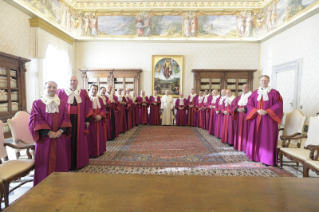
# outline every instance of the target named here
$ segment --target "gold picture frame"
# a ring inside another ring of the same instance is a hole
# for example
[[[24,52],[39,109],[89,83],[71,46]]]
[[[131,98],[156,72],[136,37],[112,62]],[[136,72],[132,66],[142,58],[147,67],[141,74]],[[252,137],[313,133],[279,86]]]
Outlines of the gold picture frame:
[[[169,94],[176,98],[177,98],[182,91],[183,81],[183,65],[184,59],[183,55],[152,55],[152,91],[157,90],[159,96],[164,95],[166,90],[169,90]]]

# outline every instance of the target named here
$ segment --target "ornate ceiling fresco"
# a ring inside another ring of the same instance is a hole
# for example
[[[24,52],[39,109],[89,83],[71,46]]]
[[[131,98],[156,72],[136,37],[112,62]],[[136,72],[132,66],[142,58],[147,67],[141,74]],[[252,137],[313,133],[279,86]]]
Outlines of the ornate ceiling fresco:
[[[311,11],[318,10],[319,0],[263,0],[259,1],[251,0],[239,1],[235,0],[221,1],[210,0],[202,1],[192,1],[178,0],[174,1],[162,0],[155,0],[151,1],[137,0],[132,1],[128,0],[115,1],[113,0],[65,0],[9,0],[19,4],[31,11],[39,17],[49,22],[54,26],[78,40],[94,40],[98,39],[105,40],[149,40],[147,41],[158,40],[219,40],[258,41],[260,38],[272,33],[282,26]]]

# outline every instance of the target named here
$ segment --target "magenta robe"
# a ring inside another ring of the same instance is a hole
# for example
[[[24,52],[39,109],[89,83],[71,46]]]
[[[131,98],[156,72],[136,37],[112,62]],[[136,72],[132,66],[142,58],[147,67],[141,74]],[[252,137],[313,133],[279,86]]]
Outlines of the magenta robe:
[[[183,102],[180,106],[180,98],[178,98],[175,102],[175,109],[177,110],[176,117],[176,123],[177,127],[179,125],[184,125],[184,126],[188,125],[188,118],[187,116],[188,104],[187,100],[184,98]],[[184,107],[183,109],[179,109],[179,107]]]
[[[99,108],[93,109],[92,119],[89,126],[88,131],[89,129],[88,140],[89,156],[92,157],[97,157],[103,154],[106,150],[107,131],[106,128],[106,112],[105,107],[103,103],[103,100],[99,97],[98,96],[101,107],[102,108]],[[95,119],[94,118],[98,115],[102,116],[102,119],[99,121],[95,121]],[[93,103],[91,100],[91,104],[92,108],[93,108]]]
[[[221,112],[224,108],[224,103],[225,99],[221,100],[221,97],[217,105],[216,106],[216,111],[219,111],[219,114],[216,114],[217,118],[216,122],[216,126],[215,130],[216,128],[215,135],[216,137],[221,138],[222,134],[223,126],[224,116]]]
[[[199,102],[200,98],[198,96],[196,103],[196,113],[197,115],[195,117],[195,126],[198,127],[205,129],[205,123],[206,113],[204,103],[204,98],[201,103]],[[201,108],[201,110],[198,109]]]
[[[140,96],[138,98],[137,96],[138,106],[138,112],[139,110],[138,115],[139,113],[138,118],[139,124],[143,125],[148,124],[149,120],[148,119],[148,114],[149,100],[147,96],[145,96],[145,102],[143,102],[143,98],[144,97]],[[146,105],[147,106],[143,106],[142,103],[145,103]]]
[[[68,144],[67,140],[71,135],[71,128],[72,126],[69,118],[67,109],[63,100],[62,99],[59,108],[59,113],[45,113],[46,106],[40,99],[33,102],[33,104],[29,120],[29,129],[32,136],[35,142],[35,151],[34,160],[35,164],[34,179],[34,187],[53,172],[69,172],[68,153]],[[62,128],[67,128],[65,132],[58,138],[54,139],[50,139],[48,136],[42,137],[39,133],[40,130],[51,130],[55,132]]]
[[[67,140],[68,145],[69,159],[70,169],[74,170],[82,167],[88,164],[89,162],[88,142],[87,139],[87,130],[85,130],[85,122],[93,113],[91,106],[90,100],[86,90],[81,89],[80,96],[82,101],[79,105],[74,98],[74,105],[67,104],[68,96],[62,88],[57,94],[61,100],[65,102],[67,109],[68,107],[68,112],[70,116],[70,120],[72,125],[72,134],[71,138]]]
[[[232,118],[234,108],[237,104],[237,98],[234,98],[230,105],[225,106],[225,102],[224,105],[224,110],[223,108],[221,112],[224,113],[224,111],[226,111],[230,114],[228,115],[224,115],[223,130],[221,141],[223,143],[227,143],[231,145],[235,144],[234,143],[234,142],[235,122]]]
[[[188,125],[191,126],[196,126],[197,115],[196,110],[196,104],[198,97],[198,96],[197,94],[194,98],[193,96],[193,100],[194,101],[190,102],[191,98],[191,96],[189,95],[187,100],[189,109],[188,112]],[[189,107],[192,106],[194,107]]]
[[[107,138],[108,140],[112,140],[117,137],[119,136],[119,125],[118,120],[119,122],[118,113],[119,110],[118,105],[117,96],[114,95],[113,98],[115,102],[113,103],[111,103],[111,102],[107,96],[106,97],[106,103],[105,107],[108,112],[108,116],[106,120],[107,124]]]
[[[127,124],[127,129],[128,131],[134,127],[133,124],[133,108],[132,106],[133,104],[130,98],[129,97],[125,97],[126,102],[127,104],[125,105],[125,109]]]
[[[132,109],[133,123],[133,127],[136,126],[140,125],[139,124],[138,110],[138,106],[137,101],[138,103],[138,99],[137,96],[135,100],[134,103],[132,98],[131,102],[132,100]]]
[[[161,125],[160,117],[160,113],[161,99],[158,95],[156,101],[153,96],[150,96],[149,101],[150,107],[149,124],[152,125]],[[157,103],[157,105],[153,104],[156,103]]]
[[[278,132],[278,126],[281,122],[283,114],[283,102],[282,98],[280,94],[277,90],[273,89],[268,93],[269,100],[264,102],[263,98],[259,101],[257,101],[258,93],[256,89],[249,98],[247,105],[248,113],[246,120],[251,120],[246,149],[246,154],[250,160],[260,162],[272,166],[277,165],[277,154]],[[262,116],[257,113],[257,109],[262,109],[267,111],[267,114]]]
[[[247,106],[239,106],[238,103],[240,101],[241,97],[240,95],[238,98],[237,104],[234,109],[233,115],[232,117],[235,122],[234,144],[234,149],[238,150],[239,151],[246,151],[246,145],[248,137],[249,130],[250,120],[246,120],[247,114]],[[238,107],[239,108],[244,108],[246,112],[237,112]]]
[[[125,111],[126,105],[118,103],[120,104],[118,104],[119,110],[119,133],[124,132],[128,131],[127,130],[127,121]],[[127,98],[123,97],[122,102],[125,102],[126,104],[126,99]],[[121,100],[119,98],[121,97],[118,97],[118,99],[119,103]]]
[[[218,107],[218,103],[219,103],[220,98],[221,97],[217,98],[215,103],[211,103],[211,107],[212,105],[213,107],[214,108],[210,109],[210,115],[209,130],[209,134],[214,135],[215,135],[216,130],[217,126],[217,117],[218,117],[216,113],[216,107]]]
[[[202,128],[208,130],[209,130],[210,120],[210,111],[209,107],[211,103],[212,99],[212,95],[210,95],[207,97],[207,101],[208,102],[204,103],[205,111],[205,128]]]

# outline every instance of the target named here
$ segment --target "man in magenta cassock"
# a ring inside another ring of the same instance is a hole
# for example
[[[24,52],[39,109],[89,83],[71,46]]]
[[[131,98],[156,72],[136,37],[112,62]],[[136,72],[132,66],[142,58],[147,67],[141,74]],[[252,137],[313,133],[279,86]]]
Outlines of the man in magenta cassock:
[[[214,135],[215,135],[215,131],[217,119],[216,109],[219,102],[220,96],[218,92],[218,90],[213,90],[212,95],[213,93],[213,97],[210,104],[209,109],[210,113],[209,124],[209,134]]]
[[[150,96],[149,101],[150,107],[149,124],[152,125],[161,125],[160,118],[160,112],[161,100],[160,96],[157,96],[157,92],[155,89],[153,96]]]
[[[90,87],[89,95],[93,112],[91,121],[88,129],[89,131],[88,138],[89,156],[92,157],[97,157],[103,154],[106,150],[107,131],[106,124],[106,112],[104,104],[102,98],[101,98],[97,95],[98,91],[98,86],[92,84]]]
[[[183,97],[183,93],[180,93],[180,98],[178,98],[175,102],[175,109],[177,110],[176,117],[176,125],[182,125],[186,126],[188,123],[188,118],[186,113],[188,109],[188,103],[186,99],[184,98]]]
[[[270,79],[268,75],[264,75],[260,77],[260,81],[261,87],[253,92],[249,99],[247,104],[248,114],[246,120],[251,120],[246,149],[246,154],[250,160],[256,161],[260,162],[264,164],[273,166],[277,165],[277,154],[278,132],[278,126],[281,122],[283,114],[283,99],[278,91],[268,86]]]
[[[209,107],[211,103],[212,97],[211,92],[210,94],[208,90],[205,90],[204,106],[205,112],[205,128],[202,128],[208,130],[209,130],[210,120],[210,109]]]
[[[222,136],[222,132],[223,128],[224,115],[220,112],[224,109],[224,102],[226,98],[226,89],[222,89],[221,92],[221,96],[216,108],[215,107],[216,112],[216,116],[217,116],[215,125],[216,127],[215,136],[219,138],[223,137]]]
[[[125,110],[126,104],[126,99],[124,95],[122,95],[122,89],[118,89],[117,98],[118,96],[119,108],[119,132],[126,132],[127,130],[127,122]]]
[[[107,86],[107,91],[105,94],[107,97],[106,105],[106,109],[108,109],[110,118],[108,119],[107,120],[107,138],[108,140],[112,140],[117,137],[119,136],[119,115],[118,111],[119,111],[118,103],[118,99],[116,95],[115,94],[115,90],[111,88],[113,87],[110,85]]]
[[[148,124],[148,114],[149,100],[147,96],[145,96],[145,91],[141,91],[141,94],[138,98],[137,96],[137,100],[138,112],[139,124],[143,125]]]
[[[89,160],[88,145],[87,137],[88,131],[87,129],[91,120],[93,112],[91,106],[89,97],[86,90],[78,88],[78,81],[76,76],[72,76],[69,80],[69,88],[59,90],[58,93],[59,98],[65,102],[70,118],[72,126],[72,133],[71,137],[68,141],[69,163],[71,170],[75,170],[84,166],[88,164]]]
[[[195,125],[196,127],[205,128],[205,119],[206,115],[204,105],[204,96],[202,91],[199,91],[199,95],[197,99],[196,106],[196,113],[197,115],[195,117]]]
[[[242,87],[242,95],[238,97],[237,101],[237,105],[235,106],[233,114],[233,118],[235,122],[234,144],[234,149],[238,150],[239,151],[246,151],[246,145],[248,137],[250,121],[246,121],[247,113],[247,107],[248,99],[252,93],[250,89],[248,84],[244,84]]]
[[[226,92],[226,96],[227,96],[224,102],[224,107],[221,112],[223,113],[224,117],[223,127],[223,131],[221,139],[222,144],[223,143],[229,143],[227,144],[233,145],[234,141],[235,123],[232,118],[233,110],[233,109],[236,105],[236,97],[233,95],[231,90],[227,89]]]
[[[67,172],[69,171],[67,139],[71,136],[71,127],[72,127],[64,101],[59,98],[56,94],[57,88],[57,83],[50,81],[45,84],[45,94],[39,99],[33,102],[29,122],[29,130],[35,142],[35,153],[34,158],[35,162],[34,187],[53,172]]]
[[[138,97],[136,96],[136,92],[134,91],[132,91],[132,110],[133,114],[132,112],[133,120],[133,126],[138,126],[140,124],[139,121],[139,117],[138,113],[139,115],[138,101]]]
[[[196,126],[197,115],[196,110],[196,104],[198,97],[199,96],[195,93],[194,89],[191,89],[191,94],[189,95],[187,100],[188,104],[188,125],[191,126]]]

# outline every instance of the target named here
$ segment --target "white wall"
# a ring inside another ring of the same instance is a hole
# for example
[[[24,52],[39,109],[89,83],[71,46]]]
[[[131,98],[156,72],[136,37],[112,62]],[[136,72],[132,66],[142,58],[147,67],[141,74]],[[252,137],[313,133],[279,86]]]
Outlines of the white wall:
[[[47,32],[39,28],[31,28],[29,22],[30,16],[24,13],[2,0],[0,0],[0,24],[1,28],[0,33],[0,51],[3,52],[31,59],[32,61],[26,64],[27,71],[26,74],[26,82],[27,110],[30,111],[34,100],[39,98],[43,93],[43,61],[47,47],[50,43],[59,50],[65,50],[69,56],[71,69],[74,70],[74,46]]]
[[[231,43],[233,44],[220,43],[135,43],[127,42],[129,43],[94,41],[88,42],[76,42],[76,70],[81,69],[116,68],[139,68],[143,69],[142,75],[140,80],[141,84],[141,90],[145,90],[146,95],[151,95],[152,85],[152,55],[184,55],[183,91],[187,96],[193,86],[193,76],[192,69],[259,69],[259,58],[260,44],[248,43]],[[256,73],[255,79],[258,78],[259,73]],[[81,73],[77,73],[80,80]]]
[[[319,37],[318,39],[319,29],[318,25],[319,21],[319,13],[313,16],[261,44],[261,55],[260,68],[261,74],[266,74],[271,76],[272,66],[288,62],[299,59],[303,59],[303,64],[301,80],[301,84],[300,103],[303,107],[302,112],[308,116],[314,116],[319,110]]]

